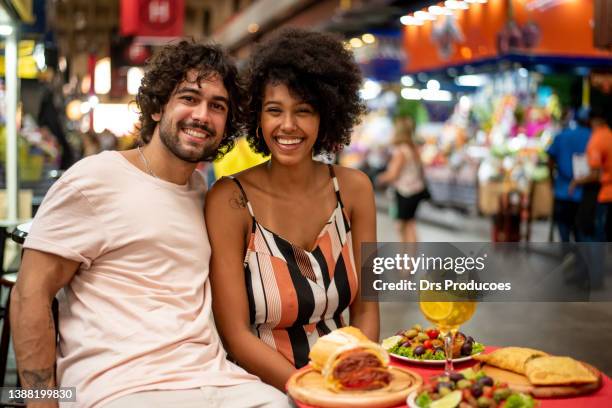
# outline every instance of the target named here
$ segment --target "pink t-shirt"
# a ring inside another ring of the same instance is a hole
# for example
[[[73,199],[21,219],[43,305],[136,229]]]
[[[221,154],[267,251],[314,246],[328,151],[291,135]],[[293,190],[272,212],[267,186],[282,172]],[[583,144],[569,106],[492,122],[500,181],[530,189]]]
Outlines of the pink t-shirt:
[[[202,177],[196,172],[185,187],[152,177],[135,167],[118,152],[105,152],[82,160],[69,169],[51,188],[37,214],[24,246],[81,262],[80,268],[71,281],[58,296],[60,302],[57,370],[58,384],[63,387],[76,387],[77,407],[97,408],[120,396],[146,390],[172,390],[211,386],[234,385],[258,379],[227,360],[212,319],[209,262],[211,251],[204,220],[203,209],[206,186]]]

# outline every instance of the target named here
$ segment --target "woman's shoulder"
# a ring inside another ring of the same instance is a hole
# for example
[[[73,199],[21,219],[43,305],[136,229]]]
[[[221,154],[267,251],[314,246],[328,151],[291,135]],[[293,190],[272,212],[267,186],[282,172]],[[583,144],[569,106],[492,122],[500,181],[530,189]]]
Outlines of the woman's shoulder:
[[[362,194],[365,192],[373,192],[373,186],[368,176],[363,171],[348,167],[338,165],[334,165],[333,168],[338,181],[339,187],[343,195],[347,194]]]
[[[225,194],[240,189],[239,186],[256,184],[257,180],[260,176],[262,164],[260,164],[234,174],[228,176],[224,176],[217,180],[212,186],[211,191],[215,191],[215,194]]]

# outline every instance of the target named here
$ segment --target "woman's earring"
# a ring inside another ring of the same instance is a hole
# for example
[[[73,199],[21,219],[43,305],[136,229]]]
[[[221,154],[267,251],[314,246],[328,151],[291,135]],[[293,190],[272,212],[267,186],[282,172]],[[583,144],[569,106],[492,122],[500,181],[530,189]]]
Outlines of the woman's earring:
[[[263,134],[259,125],[258,125],[256,129],[256,134],[257,138],[259,138],[263,139]]]

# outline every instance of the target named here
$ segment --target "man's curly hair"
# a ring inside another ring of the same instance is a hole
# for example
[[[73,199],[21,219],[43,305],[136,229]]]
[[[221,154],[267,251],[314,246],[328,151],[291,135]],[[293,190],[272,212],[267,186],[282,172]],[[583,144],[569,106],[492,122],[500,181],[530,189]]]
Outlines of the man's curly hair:
[[[241,132],[241,127],[243,110],[241,106],[242,89],[239,84],[237,69],[230,57],[217,45],[207,44],[199,44],[192,40],[188,41],[184,40],[177,43],[166,45],[147,62],[147,68],[136,97],[136,103],[139,109],[140,137],[144,143],[149,143],[153,135],[154,130],[158,123],[150,115],[161,112],[179,83],[185,80],[187,72],[193,69],[198,72],[197,83],[214,75],[220,76],[229,96],[229,109],[223,138],[217,150],[216,158],[220,158],[232,149],[236,138]]]
[[[294,95],[312,106],[320,116],[319,134],[313,148],[315,154],[324,154],[335,153],[350,143],[352,129],[360,120],[365,108],[358,94],[362,81],[361,73],[351,53],[343,47],[341,42],[329,34],[291,28],[281,30],[275,37],[257,47],[253,52],[245,77],[245,81],[248,98],[245,115],[246,119],[247,140],[254,151],[266,155],[271,152],[258,132],[265,88],[267,84],[285,84]]]

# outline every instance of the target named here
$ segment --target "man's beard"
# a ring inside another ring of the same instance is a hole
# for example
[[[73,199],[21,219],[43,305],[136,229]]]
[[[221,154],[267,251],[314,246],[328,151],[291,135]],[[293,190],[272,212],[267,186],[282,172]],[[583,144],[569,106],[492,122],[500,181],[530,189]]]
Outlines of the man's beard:
[[[179,132],[184,128],[197,128],[208,133],[208,137],[216,140],[217,134],[216,129],[205,123],[198,123],[181,121],[177,123],[176,128],[172,130],[172,123],[168,120],[164,120],[162,115],[159,131],[161,142],[178,158],[189,163],[198,163],[202,161],[211,161],[215,159],[218,153],[218,148],[220,141],[212,145],[204,144],[201,152],[193,151],[188,151],[182,148],[179,139]]]

